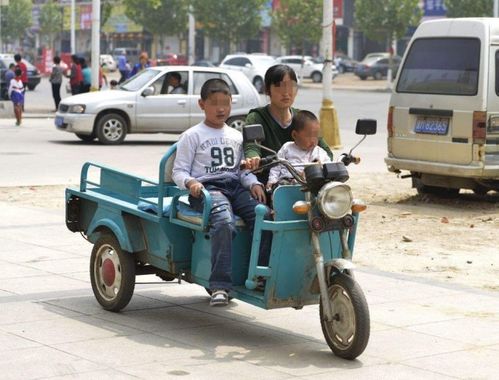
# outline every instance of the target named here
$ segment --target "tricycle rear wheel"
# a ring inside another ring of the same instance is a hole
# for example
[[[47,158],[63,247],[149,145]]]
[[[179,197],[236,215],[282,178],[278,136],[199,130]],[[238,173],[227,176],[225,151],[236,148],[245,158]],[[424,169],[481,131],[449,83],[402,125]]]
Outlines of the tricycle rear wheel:
[[[112,235],[106,234],[97,240],[92,251],[90,262],[90,273],[92,288],[95,296],[100,305],[106,310],[115,312],[119,311],[128,304],[134,292],[135,280],[135,262],[132,254],[122,250],[117,239]]]
[[[333,275],[328,290],[328,294],[333,313],[333,321],[327,321],[321,300],[320,307],[321,326],[326,341],[335,355],[342,358],[352,360],[359,356],[364,350],[367,345],[370,334],[370,319],[368,306],[363,293],[357,282],[349,276],[343,273]]]

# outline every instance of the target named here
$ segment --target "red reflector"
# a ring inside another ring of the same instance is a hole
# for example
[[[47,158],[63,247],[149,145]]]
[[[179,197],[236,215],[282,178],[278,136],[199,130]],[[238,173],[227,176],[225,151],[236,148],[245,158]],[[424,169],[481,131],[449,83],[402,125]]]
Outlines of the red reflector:
[[[486,132],[486,120],[487,116],[486,112],[482,111],[474,111],[473,114],[473,144],[485,144]]]
[[[393,112],[394,108],[392,105],[389,109],[387,121],[387,125],[388,137],[393,137]]]

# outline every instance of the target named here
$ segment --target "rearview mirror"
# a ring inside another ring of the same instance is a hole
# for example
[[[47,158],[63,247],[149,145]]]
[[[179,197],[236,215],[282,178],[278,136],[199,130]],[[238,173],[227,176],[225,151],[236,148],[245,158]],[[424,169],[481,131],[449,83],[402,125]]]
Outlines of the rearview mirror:
[[[264,140],[265,136],[264,131],[262,125],[258,124],[250,124],[252,125],[247,125],[243,127],[243,140],[246,142],[253,142],[255,141],[260,142]]]
[[[154,87],[150,86],[145,89],[144,90],[141,95],[144,97],[150,96],[154,94],[155,90]]]
[[[355,133],[359,135],[371,135],[376,134],[377,126],[377,120],[373,119],[358,119],[356,125]]]

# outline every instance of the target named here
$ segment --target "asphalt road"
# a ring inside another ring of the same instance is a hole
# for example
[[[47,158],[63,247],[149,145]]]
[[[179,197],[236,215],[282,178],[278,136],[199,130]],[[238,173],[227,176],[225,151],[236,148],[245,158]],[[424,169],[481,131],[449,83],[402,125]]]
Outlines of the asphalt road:
[[[178,135],[156,134],[127,136],[124,144],[119,146],[104,146],[97,143],[84,143],[72,134],[57,131],[53,124],[53,114],[49,111],[54,108],[48,81],[44,79],[38,87],[27,94],[25,119],[21,127],[14,127],[14,119],[0,119],[0,186],[63,184],[78,184],[81,165],[87,161],[98,162],[145,178],[156,179],[160,159],[170,145],[177,140]],[[378,120],[378,132],[376,136],[370,136],[356,151],[363,159],[361,165],[350,169],[351,175],[356,171],[381,172],[386,170],[383,160],[386,148],[386,119],[389,94],[385,92],[338,90],[332,94],[339,121],[341,142],[345,150],[354,145],[358,138],[354,133],[356,118],[373,118]],[[305,87],[300,89],[295,103],[298,108],[305,109],[318,113],[321,105],[322,93],[318,88]]]

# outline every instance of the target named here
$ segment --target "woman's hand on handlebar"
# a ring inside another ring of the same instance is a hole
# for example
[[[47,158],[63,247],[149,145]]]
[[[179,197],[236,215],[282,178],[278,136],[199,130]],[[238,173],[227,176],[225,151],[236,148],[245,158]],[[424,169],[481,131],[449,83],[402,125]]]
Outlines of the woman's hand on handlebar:
[[[257,156],[258,157],[247,158],[241,162],[241,167],[248,170],[253,170],[257,169],[260,165],[260,162],[261,158]]]

